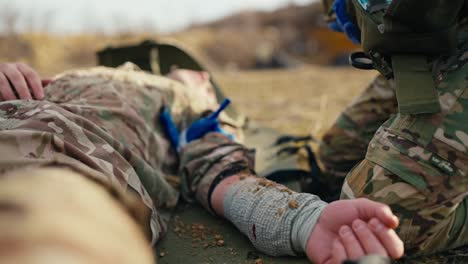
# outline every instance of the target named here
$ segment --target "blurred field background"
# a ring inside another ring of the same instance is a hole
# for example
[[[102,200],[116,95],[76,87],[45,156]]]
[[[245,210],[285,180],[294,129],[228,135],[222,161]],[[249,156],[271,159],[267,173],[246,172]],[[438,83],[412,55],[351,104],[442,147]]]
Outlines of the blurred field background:
[[[180,31],[168,33],[161,33],[150,27],[127,28],[121,25],[110,33],[91,28],[86,32],[69,34],[53,33],[48,30],[53,22],[53,14],[43,14],[42,18],[31,20],[29,28],[20,30],[17,25],[29,18],[13,5],[0,6],[0,24],[3,28],[0,38],[0,62],[18,61],[27,62],[47,78],[68,69],[86,67],[97,65],[95,52],[109,46],[136,44],[146,39],[163,40],[175,40],[198,56],[211,70],[225,92],[234,102],[239,110],[254,120],[265,126],[276,128],[284,132],[298,134],[311,133],[320,134],[331,124],[339,113],[366,85],[377,73],[355,70],[345,65],[348,52],[357,48],[349,43],[343,35],[329,32],[325,25],[321,6],[317,2],[305,5],[289,4],[277,10],[267,12],[251,10],[239,12],[215,21],[199,24],[193,24]]]

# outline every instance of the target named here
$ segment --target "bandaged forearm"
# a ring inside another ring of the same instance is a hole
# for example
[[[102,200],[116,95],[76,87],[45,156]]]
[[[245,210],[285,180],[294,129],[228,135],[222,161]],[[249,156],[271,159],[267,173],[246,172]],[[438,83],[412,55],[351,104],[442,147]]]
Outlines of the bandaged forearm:
[[[297,255],[305,252],[308,239],[323,209],[327,204],[314,195],[293,192],[283,186],[264,179],[249,177],[232,185],[227,192],[224,198],[224,216],[234,224],[240,231],[246,235],[257,249],[272,256]]]

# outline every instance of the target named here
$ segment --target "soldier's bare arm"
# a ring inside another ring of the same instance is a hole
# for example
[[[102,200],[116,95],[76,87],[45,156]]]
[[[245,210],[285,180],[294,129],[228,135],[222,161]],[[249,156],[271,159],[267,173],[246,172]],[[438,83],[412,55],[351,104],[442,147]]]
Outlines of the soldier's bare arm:
[[[0,93],[3,100],[28,99],[33,99],[41,100],[44,96],[44,92],[40,77],[38,73],[29,66],[23,63],[0,63]]]

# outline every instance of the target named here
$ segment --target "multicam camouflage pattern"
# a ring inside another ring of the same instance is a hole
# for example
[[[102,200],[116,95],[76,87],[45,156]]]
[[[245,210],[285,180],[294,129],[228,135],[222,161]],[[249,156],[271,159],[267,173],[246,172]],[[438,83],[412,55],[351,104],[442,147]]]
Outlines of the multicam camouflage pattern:
[[[399,234],[405,243],[408,253],[428,253],[464,245],[468,242],[467,222],[468,168],[468,80],[468,67],[465,63],[468,59],[467,44],[460,48],[459,54],[446,58],[440,58],[433,63],[434,73],[442,111],[436,114],[416,115],[407,115],[397,114],[380,127],[371,141],[365,158],[347,177],[342,190],[342,199],[365,197],[388,204],[401,219]]]
[[[367,147],[377,129],[393,114],[397,113],[397,102],[394,89],[394,82],[386,80],[383,76],[379,76],[344,110],[335,123],[323,136],[319,151],[319,159],[327,176],[322,178],[323,182],[322,186],[329,188],[330,196],[340,191],[345,176],[353,167],[365,158]]]
[[[230,176],[235,174],[246,173],[254,174],[254,164],[255,152],[246,148],[242,145],[234,142],[224,135],[217,133],[211,133],[200,139],[195,141],[182,151],[181,161],[182,167],[181,172],[182,180],[186,183],[182,185],[184,197],[188,200],[193,200],[194,196],[207,210],[214,214],[209,198],[217,182],[224,177]],[[203,174],[203,178],[198,176]],[[191,189],[183,189],[187,187]]]
[[[178,191],[166,181],[176,175],[179,167],[178,159],[164,133],[159,121],[160,108],[168,106],[179,129],[183,129],[206,112],[216,109],[218,105],[213,91],[208,87],[190,87],[165,77],[152,75],[135,70],[131,66],[118,69],[113,69],[101,67],[67,72],[56,77],[46,89],[45,101],[10,101],[0,103],[0,168],[2,173],[27,166],[67,166],[79,171],[83,174],[97,178],[102,182],[128,195],[138,195],[151,215],[143,228],[147,232],[151,227],[153,243],[165,233],[165,218],[156,208],[171,208],[175,206],[179,197]],[[197,175],[181,184],[197,184],[201,175]],[[183,187],[184,190],[191,190],[195,187]],[[222,115],[221,120],[228,119]]]

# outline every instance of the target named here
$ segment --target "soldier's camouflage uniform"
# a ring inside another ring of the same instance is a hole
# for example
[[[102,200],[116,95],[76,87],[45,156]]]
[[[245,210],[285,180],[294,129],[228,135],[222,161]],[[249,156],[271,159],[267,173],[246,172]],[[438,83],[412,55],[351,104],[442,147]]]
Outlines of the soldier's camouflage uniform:
[[[337,187],[344,180],[341,195],[342,200],[364,197],[390,205],[401,221],[398,233],[405,243],[407,252],[427,253],[463,245],[468,242],[468,214],[467,210],[468,178],[468,68],[466,64],[468,57],[468,46],[463,36],[457,54],[449,57],[440,57],[431,62],[442,111],[435,114],[409,115],[398,114],[396,98],[393,89],[394,83],[379,77],[351,106],[347,108],[329,132],[325,134],[320,151],[320,159],[331,175],[329,181]],[[344,174],[353,167],[352,171],[343,179]]]
[[[323,136],[319,151],[319,158],[327,176],[322,178],[324,186],[330,188],[330,194],[341,191],[344,178],[353,167],[358,163],[363,160],[367,151],[367,146],[378,128],[393,114],[397,113],[397,102],[394,89],[394,82],[386,80],[383,76],[379,76],[343,111],[334,124]]]
[[[251,166],[249,155],[237,155],[249,153],[245,148],[224,138],[222,145],[216,144],[216,150],[212,151],[214,145],[206,144],[187,148],[187,154],[181,159],[189,165],[182,164],[184,177],[181,182],[176,176],[179,169],[178,159],[165,135],[159,121],[160,110],[164,106],[168,106],[179,129],[183,129],[209,111],[217,109],[218,105],[214,92],[210,87],[191,87],[165,77],[148,74],[128,67],[117,69],[100,67],[91,69],[70,71],[57,76],[45,89],[46,95],[44,101],[29,101],[21,100],[0,102],[0,174],[6,174],[25,167],[38,168],[68,168],[94,180],[112,191],[140,225],[143,230],[154,243],[163,235],[166,229],[165,209],[175,207],[179,197],[179,188],[184,190],[184,196],[192,200],[197,194],[204,205],[209,204],[197,188],[202,177],[206,175],[205,179],[213,178],[233,164]],[[204,139],[215,142],[219,136],[214,134]],[[222,113],[220,118],[222,122],[229,122],[229,118]],[[136,196],[140,199],[125,199]],[[239,132],[235,128],[229,132]],[[227,160],[222,160],[224,156],[228,156]],[[198,173],[190,173],[194,169]]]
[[[73,71],[58,76],[46,89],[46,101],[12,101],[0,103],[0,169],[5,172],[24,167],[69,167],[110,187],[124,196],[138,195],[147,211],[132,203],[124,203],[154,242],[165,232],[164,209],[174,207],[179,197],[179,189],[188,200],[196,199],[210,211],[209,195],[215,180],[244,171],[250,172],[254,165],[251,151],[219,134],[210,134],[190,144],[183,150],[180,165],[159,123],[159,113],[162,106],[168,105],[180,130],[207,112],[218,107],[213,91],[185,85],[167,78],[123,69],[94,68],[89,70]],[[466,237],[466,209],[468,129],[467,125],[468,93],[466,89],[466,46],[461,45],[459,54],[448,58],[440,58],[433,62],[442,109],[439,114],[411,116],[396,114],[396,102],[391,83],[379,78],[348,108],[325,138],[321,151],[322,164],[335,176],[330,181],[342,181],[347,170],[358,164],[347,177],[342,192],[342,198],[366,197],[389,204],[402,220],[399,232],[409,249],[427,252],[464,244]],[[229,118],[225,115],[220,118],[229,124]],[[180,186],[171,183],[180,181]]]

